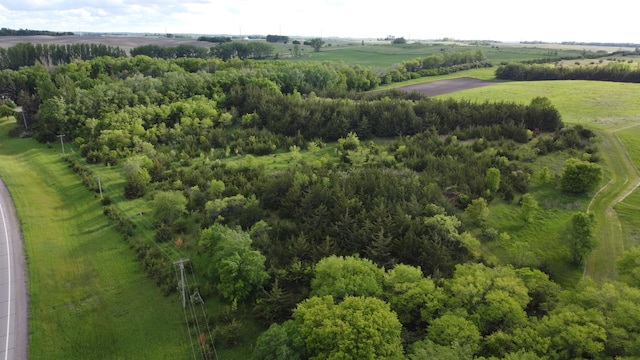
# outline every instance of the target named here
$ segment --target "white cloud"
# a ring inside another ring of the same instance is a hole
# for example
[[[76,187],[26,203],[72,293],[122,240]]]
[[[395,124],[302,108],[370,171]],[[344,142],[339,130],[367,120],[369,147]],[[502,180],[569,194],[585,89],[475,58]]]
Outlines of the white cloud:
[[[429,39],[447,37],[467,39],[579,41],[640,42],[631,5],[605,6],[592,6],[587,3],[574,1],[540,0],[533,2],[523,2],[507,0],[459,0],[455,2],[427,2],[423,0],[397,0],[389,2],[375,2],[360,0],[323,0],[312,2],[302,2],[295,0],[103,0],[18,0],[0,6],[0,21],[8,27],[70,31],[110,31],[163,32],[165,28],[172,33],[245,34],[274,34],[311,36],[378,37],[389,35]]]

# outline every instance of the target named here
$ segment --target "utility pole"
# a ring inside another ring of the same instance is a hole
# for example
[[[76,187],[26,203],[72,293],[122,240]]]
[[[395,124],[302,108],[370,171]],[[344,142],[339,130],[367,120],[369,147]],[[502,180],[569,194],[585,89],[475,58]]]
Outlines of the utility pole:
[[[59,137],[61,142],[62,153],[65,154],[65,152],[63,138],[66,135],[64,134],[60,134],[56,136]]]
[[[175,261],[174,261],[173,265],[178,264],[180,269],[181,275],[181,280],[179,285],[181,288],[181,292],[182,302],[183,308],[186,308],[186,296],[185,291],[184,270],[184,263],[189,261],[189,259],[180,259],[181,260]]]
[[[26,119],[24,113],[24,111],[20,110],[22,111],[20,111],[22,115],[25,128],[26,130],[27,128],[27,124]]]
[[[102,200],[103,200],[103,196],[101,184],[100,175],[98,175],[97,178],[99,187],[99,191],[101,199]]]
[[[26,119],[22,107],[17,107],[17,108],[13,110],[16,112],[18,112],[22,114],[23,122],[26,130],[28,128],[27,125]],[[3,102],[4,100],[4,95],[3,97]]]

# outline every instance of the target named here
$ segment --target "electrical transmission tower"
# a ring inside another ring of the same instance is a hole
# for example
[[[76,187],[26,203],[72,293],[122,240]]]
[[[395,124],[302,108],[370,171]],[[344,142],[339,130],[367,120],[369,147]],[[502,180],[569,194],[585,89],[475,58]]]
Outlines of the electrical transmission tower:
[[[213,359],[218,359],[211,331],[208,322],[208,317],[204,305],[204,301],[199,292],[195,287],[196,281],[191,272],[192,280],[191,287],[195,289],[190,290],[189,279],[185,274],[185,263],[189,262],[189,259],[182,258],[172,263],[180,269],[179,279],[177,279],[184,313],[187,324],[194,357],[196,360],[196,350],[194,346],[194,335],[202,358],[206,360]]]
[[[181,295],[183,308],[187,307],[186,306],[186,293],[185,289],[186,285],[184,278],[184,263],[189,261],[189,259],[181,259],[177,261],[174,261],[174,265],[177,264],[179,265],[181,278],[179,285],[181,290]]]

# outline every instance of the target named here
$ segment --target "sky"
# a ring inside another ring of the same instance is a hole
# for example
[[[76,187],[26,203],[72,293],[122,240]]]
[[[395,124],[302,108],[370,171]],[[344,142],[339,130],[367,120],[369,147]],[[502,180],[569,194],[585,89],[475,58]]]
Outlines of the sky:
[[[82,32],[124,32],[194,34],[265,35],[269,34],[306,37],[381,38],[391,35],[408,39],[440,39],[446,37],[463,40],[534,41],[558,42],[565,41],[592,42],[640,43],[640,32],[637,27],[636,1],[624,0],[610,3],[569,0],[456,0],[452,1],[408,0],[379,1],[361,0],[182,0],[0,0],[0,28]]]

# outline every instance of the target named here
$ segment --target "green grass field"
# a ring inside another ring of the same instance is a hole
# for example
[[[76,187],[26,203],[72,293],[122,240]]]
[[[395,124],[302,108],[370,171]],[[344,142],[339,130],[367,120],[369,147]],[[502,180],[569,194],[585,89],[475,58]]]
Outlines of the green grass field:
[[[565,123],[587,125],[591,127],[602,129],[634,123],[640,119],[640,84],[606,82],[598,81],[533,81],[529,82],[505,82],[490,86],[462,91],[438,97],[443,98],[468,99],[479,101],[513,101],[521,103],[529,103],[533,97],[542,96],[549,98],[554,106],[559,110]]]
[[[163,297],[154,283],[145,276],[133,254],[103,214],[99,199],[83,187],[78,178],[65,164],[58,148],[50,149],[32,140],[10,139],[6,135],[11,125],[4,121],[0,127],[0,174],[11,191],[21,220],[28,265],[29,319],[29,359],[190,359],[191,353],[183,314],[177,297]]]
[[[637,189],[625,199],[616,205],[615,208],[619,216],[625,236],[626,241],[623,248],[627,249],[631,247],[640,245],[640,228],[638,225],[638,219],[640,219],[640,190]],[[616,134],[624,146],[631,160],[637,169],[640,164],[640,132],[640,126],[630,126],[616,131]]]
[[[580,56],[583,49],[551,49],[542,47],[526,46],[514,46],[510,44],[503,44],[476,46],[454,43],[430,42],[419,42],[402,45],[393,45],[389,42],[367,41],[359,41],[335,40],[329,39],[324,47],[319,52],[315,52],[311,46],[299,45],[304,56],[297,58],[290,58],[294,44],[274,44],[275,51],[282,58],[297,61],[326,61],[343,62],[347,64],[358,64],[362,66],[383,69],[388,69],[401,62],[444,52],[456,52],[478,50],[482,50],[490,61],[497,65],[503,62],[509,62],[563,56]]]

